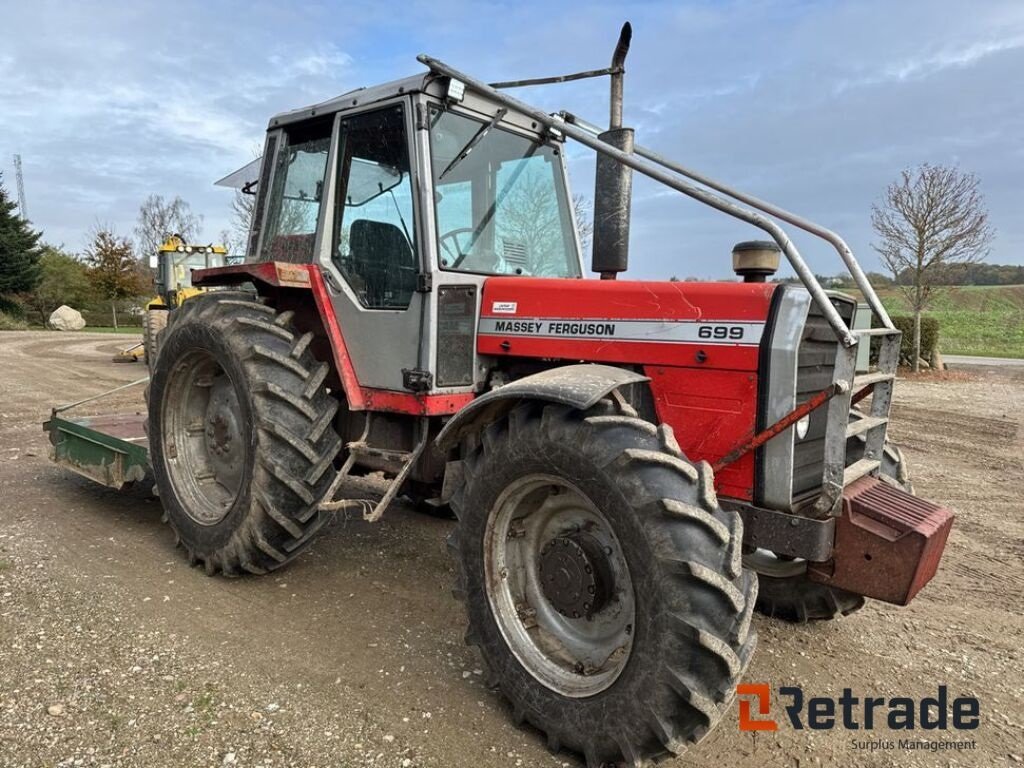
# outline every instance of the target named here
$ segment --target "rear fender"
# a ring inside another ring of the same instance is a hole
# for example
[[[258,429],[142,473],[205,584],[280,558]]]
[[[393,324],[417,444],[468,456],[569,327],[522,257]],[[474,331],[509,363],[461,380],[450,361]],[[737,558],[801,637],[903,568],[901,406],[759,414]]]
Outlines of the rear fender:
[[[331,358],[336,379],[345,395],[348,408],[353,411],[380,411],[418,416],[440,416],[456,413],[474,398],[472,393],[418,393],[387,390],[361,386],[347,347],[345,336],[334,311],[324,277],[318,265],[296,264],[272,261],[234,265],[193,271],[193,284],[202,287],[254,284],[258,293],[279,310],[292,310],[301,329],[315,332],[319,348],[313,350],[319,360]]]
[[[446,423],[436,439],[437,446],[444,451],[451,449],[467,436],[476,433],[512,409],[516,404],[525,400],[536,400],[560,404],[585,411],[613,391],[626,385],[649,381],[648,377],[624,368],[595,364],[577,364],[554,368],[524,377],[492,390],[470,402]]]

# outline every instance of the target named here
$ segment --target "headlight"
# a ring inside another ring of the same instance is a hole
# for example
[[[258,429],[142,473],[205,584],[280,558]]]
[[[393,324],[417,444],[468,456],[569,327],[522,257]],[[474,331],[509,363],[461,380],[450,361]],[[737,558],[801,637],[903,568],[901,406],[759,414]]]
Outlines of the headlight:
[[[804,439],[807,434],[810,422],[810,414],[807,414],[798,420],[795,424],[795,430],[798,439]]]

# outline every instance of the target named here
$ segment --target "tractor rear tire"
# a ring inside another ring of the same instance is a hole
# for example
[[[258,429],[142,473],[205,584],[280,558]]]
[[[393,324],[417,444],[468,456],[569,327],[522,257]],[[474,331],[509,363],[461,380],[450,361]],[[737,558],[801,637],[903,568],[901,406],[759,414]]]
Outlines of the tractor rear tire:
[[[216,291],[192,299],[172,313],[152,375],[149,396],[149,434],[154,473],[166,518],[193,564],[202,564],[208,574],[266,573],[292,560],[308,545],[325,519],[317,508],[333,477],[332,465],[342,445],[333,425],[339,402],[326,391],[328,364],[317,361],[308,348],[314,335],[295,330],[290,311],[279,313],[243,292]]]
[[[159,350],[159,337],[162,331],[167,327],[170,310],[147,309],[143,317],[143,341],[144,361],[148,367],[152,369]]]
[[[800,623],[817,620],[828,620],[854,613],[865,605],[865,597],[809,580],[799,564],[780,558],[773,558],[761,553],[745,556],[744,565],[758,572],[759,582],[757,609],[762,614],[789,622]],[[901,451],[886,440],[879,478],[909,493],[914,492]],[[866,441],[863,434],[847,439],[847,465],[862,458]],[[854,409],[850,414],[851,422],[865,417]],[[792,570],[792,575],[775,576],[771,573],[785,573]]]
[[[742,524],[738,514],[719,508],[708,464],[692,465],[682,454],[668,426],[658,427],[619,410],[609,399],[584,412],[553,404],[526,402],[485,428],[478,444],[464,455],[464,482],[451,499],[459,521],[449,541],[457,569],[456,595],[463,599],[468,617],[467,643],[478,647],[489,670],[488,684],[499,689],[511,703],[516,724],[527,722],[545,733],[552,752],[565,748],[581,753],[592,768],[606,764],[640,765],[646,759],[679,753],[708,733],[726,710],[757,643],[750,621],[757,592],[757,576],[741,567]]]

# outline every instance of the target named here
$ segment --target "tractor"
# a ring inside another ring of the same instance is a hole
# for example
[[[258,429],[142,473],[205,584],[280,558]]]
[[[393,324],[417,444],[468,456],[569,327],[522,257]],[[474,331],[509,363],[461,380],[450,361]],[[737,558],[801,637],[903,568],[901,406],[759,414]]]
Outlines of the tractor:
[[[192,269],[220,266],[227,262],[227,249],[220,245],[194,245],[186,243],[179,235],[171,235],[159,248],[157,253],[150,256],[149,266],[156,274],[157,296],[146,305],[143,327],[144,358],[150,366],[156,355],[159,334],[167,326],[168,312],[177,309],[187,300],[204,292],[202,288],[193,286],[191,277]]]
[[[953,520],[948,508],[913,495],[902,455],[885,440],[901,338],[849,248],[836,233],[643,148],[622,120],[627,24],[608,68],[572,75],[488,84],[431,57],[419,56],[427,71],[273,117],[269,122],[245,262],[193,272],[193,285],[211,289],[172,312],[160,339],[148,391],[148,457],[167,519],[190,561],[213,575],[266,574],[303,553],[334,511],[359,509],[367,521],[379,520],[399,493],[450,507],[457,520],[448,544],[458,570],[454,591],[466,608],[467,642],[480,649],[491,684],[511,702],[514,719],[542,730],[551,749],[577,751],[590,766],[642,763],[681,751],[710,732],[728,706],[755,649],[754,610],[792,621],[829,619],[856,611],[868,597],[905,605],[934,575]],[[736,280],[705,282],[626,281],[633,173],[749,224],[763,234],[731,249]],[[611,78],[608,128],[566,112],[548,113],[507,94],[509,89],[594,76]],[[822,238],[840,256],[871,310],[875,327],[852,331],[855,299],[823,289],[782,225]],[[591,280],[584,262],[565,170],[569,140],[597,153]],[[349,476],[382,472],[388,487],[376,503],[343,497]],[[857,376],[856,350],[875,341],[877,369]],[[49,427],[59,453],[73,431],[56,414]],[[771,280],[784,255],[800,283]]]

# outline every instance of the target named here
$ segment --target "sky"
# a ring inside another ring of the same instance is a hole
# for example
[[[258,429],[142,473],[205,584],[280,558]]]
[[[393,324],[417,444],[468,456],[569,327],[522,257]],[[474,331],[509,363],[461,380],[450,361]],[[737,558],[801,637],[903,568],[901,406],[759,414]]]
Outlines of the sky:
[[[636,128],[638,143],[839,231],[868,270],[881,268],[871,245],[870,208],[903,168],[921,163],[954,164],[978,176],[997,232],[989,261],[1024,264],[1024,4],[1020,0],[965,2],[958,0],[853,1],[755,0],[748,2],[466,2],[439,0],[424,4],[323,0],[317,3],[215,0],[163,2],[0,0],[0,171],[9,194],[16,196],[12,154],[22,154],[29,218],[49,242],[80,251],[97,221],[130,236],[139,205],[148,194],[179,195],[204,217],[204,238],[214,240],[229,226],[232,191],[212,186],[214,181],[252,159],[272,114],[327,99],[342,92],[423,71],[414,56],[425,52],[487,81],[543,76],[606,66],[621,23],[630,20],[634,31],[625,84],[625,123]],[[629,277],[728,276],[731,245],[761,233],[645,179],[635,182]],[[594,122],[607,120],[607,79],[514,92],[548,111],[565,108]],[[568,152],[573,189],[593,197],[593,154],[577,144]],[[826,275],[842,272],[836,254],[813,238],[793,237],[814,269]]]

